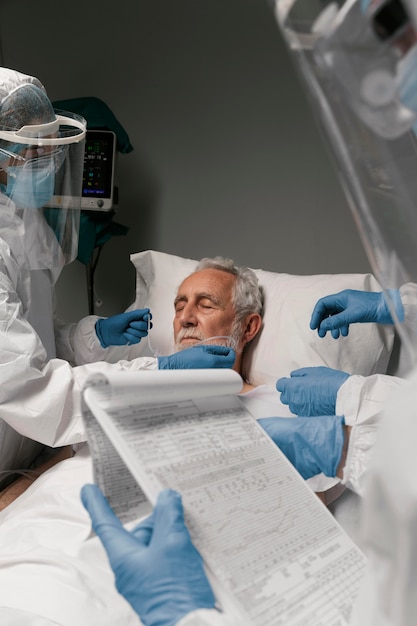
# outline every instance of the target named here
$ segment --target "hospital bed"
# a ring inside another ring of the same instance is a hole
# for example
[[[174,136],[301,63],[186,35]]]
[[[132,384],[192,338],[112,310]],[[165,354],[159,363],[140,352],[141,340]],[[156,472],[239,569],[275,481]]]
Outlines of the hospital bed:
[[[80,502],[79,492],[82,485],[93,480],[88,448],[85,444],[73,458],[64,461],[49,470],[12,504],[0,513],[0,620],[3,625],[44,626],[51,623],[63,626],[90,626],[139,625],[140,621],[123,598],[116,592],[107,559],[97,538],[91,535],[89,519]],[[245,375],[252,384],[275,384],[276,379],[299,367],[322,365],[364,375],[387,372],[394,345],[394,329],[371,324],[359,324],[351,327],[348,337],[335,340],[330,337],[320,338],[309,327],[311,312],[318,298],[348,288],[379,291],[380,287],[371,274],[357,274],[298,276],[255,269],[264,293],[264,321],[261,333],[245,355],[244,367]],[[169,354],[173,352],[172,335],[173,301],[178,285],[196,266],[198,261],[155,251],[145,251],[132,255],[131,260],[136,269],[136,299],[130,308],[151,307],[154,325],[149,339],[129,348],[129,358],[154,354]],[[340,499],[340,521],[353,536],[356,528],[357,507],[343,495]],[[111,359],[126,358],[126,352],[115,347]]]

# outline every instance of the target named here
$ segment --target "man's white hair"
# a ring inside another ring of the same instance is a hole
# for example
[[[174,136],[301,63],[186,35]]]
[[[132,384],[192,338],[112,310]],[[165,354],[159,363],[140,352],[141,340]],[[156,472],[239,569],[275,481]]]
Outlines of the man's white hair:
[[[232,303],[234,307],[236,315],[234,326],[241,327],[241,323],[246,316],[251,313],[263,314],[263,294],[256,275],[254,271],[247,267],[236,265],[232,259],[217,256],[212,258],[207,257],[200,260],[195,270],[197,272],[206,269],[215,269],[226,272],[235,276],[236,280],[233,288],[232,297]]]

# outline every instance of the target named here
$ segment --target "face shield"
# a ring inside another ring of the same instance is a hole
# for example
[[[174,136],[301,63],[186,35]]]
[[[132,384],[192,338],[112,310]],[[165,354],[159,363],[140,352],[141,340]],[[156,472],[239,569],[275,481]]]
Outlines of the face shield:
[[[74,114],[65,112],[55,112],[55,119],[44,124],[26,125],[17,130],[5,127],[0,127],[0,187],[2,194],[0,213],[0,231],[16,255],[21,266],[30,269],[47,269],[56,268],[75,259],[78,251],[78,235],[80,215],[81,191],[84,157],[84,142],[86,126],[84,119]],[[18,232],[20,242],[15,241]],[[15,233],[14,240],[11,228]]]
[[[278,23],[293,56],[328,144],[374,274],[385,290],[397,289],[410,282],[417,283],[417,142],[415,133],[417,114],[417,37],[405,3],[379,1],[313,2],[309,0],[276,0],[274,4]],[[417,316],[408,326],[397,321],[398,331],[410,353],[410,367],[417,361]],[[395,309],[387,296],[393,318],[396,319]]]

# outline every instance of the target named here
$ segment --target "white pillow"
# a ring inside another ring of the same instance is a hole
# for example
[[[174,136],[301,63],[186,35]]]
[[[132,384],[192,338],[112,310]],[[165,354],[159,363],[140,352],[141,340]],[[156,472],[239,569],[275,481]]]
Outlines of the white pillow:
[[[273,383],[281,376],[288,376],[292,370],[302,367],[323,365],[351,373],[370,375],[374,373],[385,373],[393,345],[394,328],[373,324],[356,324],[351,326],[348,337],[336,340],[329,336],[319,338],[316,331],[310,329],[309,324],[313,307],[319,298],[348,288],[369,291],[381,291],[381,287],[371,274],[339,274],[300,276],[254,269],[264,293],[264,318],[261,333],[248,348],[244,358],[244,374],[248,381],[255,385]],[[130,309],[149,307],[152,314],[153,327],[147,339],[141,341],[135,348],[135,356],[155,355],[168,355],[174,351],[173,333],[174,301],[178,288],[183,279],[194,271],[198,261],[151,250],[131,255],[131,260],[136,269],[136,299]]]

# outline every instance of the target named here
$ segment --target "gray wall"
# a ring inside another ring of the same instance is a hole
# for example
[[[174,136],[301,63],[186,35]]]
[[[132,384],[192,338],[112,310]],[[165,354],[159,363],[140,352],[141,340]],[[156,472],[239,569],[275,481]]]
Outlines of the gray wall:
[[[104,246],[96,274],[96,296],[103,301],[98,313],[107,316],[126,308],[134,298],[134,274],[128,254],[149,248],[193,258],[218,254],[233,257],[237,262],[268,270],[302,274],[370,271],[368,263],[332,165],[266,0],[73,0],[63,8],[48,0],[2,0],[0,7],[0,35],[4,65],[40,77],[52,100],[94,95],[106,101],[128,133],[135,150],[119,157],[120,204],[115,220],[130,227],[127,237],[115,237]],[[58,312],[69,321],[88,313],[84,266],[77,261],[65,268],[57,286]]]

